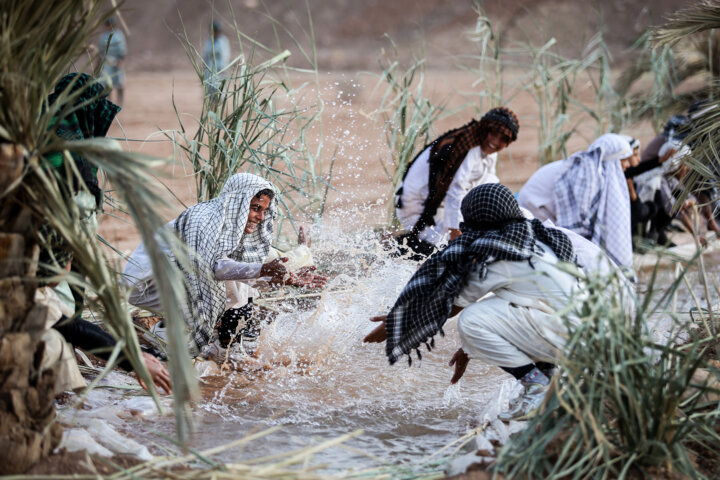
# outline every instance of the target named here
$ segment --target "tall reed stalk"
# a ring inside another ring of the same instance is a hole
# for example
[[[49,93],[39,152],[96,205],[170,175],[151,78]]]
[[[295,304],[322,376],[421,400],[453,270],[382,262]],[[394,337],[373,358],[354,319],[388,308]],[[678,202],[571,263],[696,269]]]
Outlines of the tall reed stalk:
[[[529,72],[521,82],[526,90],[535,98],[538,109],[538,118],[539,160],[542,165],[568,156],[567,143],[571,136],[579,132],[579,127],[589,121],[595,124],[593,138],[608,130],[611,115],[610,102],[614,103],[614,94],[609,82],[609,68],[607,48],[600,34],[596,34],[590,41],[579,58],[567,58],[556,51],[557,43],[553,38],[538,48],[527,42],[523,47],[530,57],[530,65]],[[591,102],[583,101],[584,92],[578,88],[582,81],[590,87]]]
[[[384,81],[386,89],[375,112],[376,117],[381,119],[386,143],[389,148],[389,156],[387,160],[380,159],[381,164],[390,182],[389,198],[393,198],[395,191],[399,188],[409,164],[416,155],[418,149],[429,142],[433,123],[440,117],[444,110],[444,106],[432,104],[425,94],[425,60],[418,60],[405,69],[399,61],[385,58],[385,64],[378,83]],[[397,223],[393,200],[388,205],[388,222],[393,225]]]
[[[470,34],[470,40],[479,47],[479,53],[470,57],[470,66],[465,67],[478,77],[473,86],[478,90],[472,103],[481,110],[486,102],[493,106],[501,104],[509,104],[523,92],[527,92],[535,101],[537,108],[536,126],[538,137],[538,157],[540,165],[568,156],[567,141],[589,122],[595,123],[594,136],[605,133],[612,124],[616,130],[625,126],[628,121],[614,110],[617,96],[610,83],[610,56],[601,34],[594,35],[577,58],[569,58],[560,53],[556,39],[551,37],[538,47],[529,40],[508,45],[480,6],[476,4],[475,11],[478,17],[475,28]],[[514,80],[509,81],[504,77],[507,72],[520,73]]]
[[[319,96],[319,83],[312,25],[308,35],[312,50],[308,52],[299,40],[291,36],[291,44],[301,52],[303,59],[310,63],[310,68],[298,70],[286,66],[291,51],[280,47],[273,49],[242,33],[237,26],[231,4],[229,4],[238,44],[242,52],[221,73],[222,80],[219,95],[205,95],[197,125],[186,125],[182,116],[178,114],[179,130],[165,133],[190,163],[195,180],[198,203],[218,195],[228,177],[241,171],[255,173],[273,182],[279,192],[278,199],[282,208],[278,236],[282,230],[283,220],[288,219],[292,224],[296,218],[313,218],[324,209],[324,201],[330,179],[324,176],[322,160],[323,150],[322,137],[315,149],[311,148],[308,133],[312,128],[322,134],[322,101]],[[205,86],[204,72],[206,67],[185,31],[181,40],[196,73]],[[310,106],[306,102],[308,85],[293,87],[292,72],[312,75],[314,80],[315,100]],[[275,29],[285,28],[270,17]]]

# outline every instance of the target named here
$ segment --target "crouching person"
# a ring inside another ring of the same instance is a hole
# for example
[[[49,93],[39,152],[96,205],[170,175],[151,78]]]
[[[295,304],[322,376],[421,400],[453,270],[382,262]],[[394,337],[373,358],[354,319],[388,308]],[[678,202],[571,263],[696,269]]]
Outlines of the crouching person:
[[[192,337],[191,351],[195,354],[202,352],[205,357],[222,360],[225,355],[224,348],[246,331],[253,314],[253,300],[259,293],[247,283],[251,279],[265,277],[274,285],[289,285],[305,287],[323,287],[327,279],[313,273],[314,267],[305,268],[291,273],[283,264],[288,260],[285,256],[264,264],[271,247],[276,204],[274,187],[271,183],[255,175],[244,173],[230,176],[218,197],[190,207],[168,224],[189,249],[189,265],[180,265],[185,275],[189,302],[186,321]],[[153,276],[150,259],[144,245],[140,244],[131,256],[123,272],[126,281],[132,288],[129,299],[130,303],[141,308],[162,313],[160,298]],[[164,246],[165,254],[173,256],[168,246]]]
[[[543,399],[556,358],[566,339],[566,319],[559,313],[573,311],[567,307],[579,288],[576,277],[558,266],[565,261],[574,267],[575,255],[571,241],[562,231],[544,226],[539,220],[526,220],[509,188],[500,184],[485,184],[472,189],[462,201],[461,208],[464,221],[461,225],[461,235],[427,261],[410,280],[387,316],[372,318],[382,323],[364,338],[365,342],[386,342],[386,353],[391,364],[420,347],[424,343],[430,348],[434,343],[433,336],[440,331],[448,318],[462,312],[458,324],[462,348],[455,353],[449,363],[456,368],[451,382],[455,383],[462,377],[470,359],[474,358],[499,367],[511,374],[523,384],[524,392],[501,418],[508,419],[523,416],[537,407]]]

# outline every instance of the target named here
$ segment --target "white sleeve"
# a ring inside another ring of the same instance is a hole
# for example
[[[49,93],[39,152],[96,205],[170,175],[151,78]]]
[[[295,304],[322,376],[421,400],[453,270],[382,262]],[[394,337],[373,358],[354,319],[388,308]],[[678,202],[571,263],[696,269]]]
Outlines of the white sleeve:
[[[214,269],[216,279],[221,281],[230,280],[238,280],[256,278],[260,275],[260,271],[262,267],[262,263],[249,263],[239,262],[226,257],[223,257],[217,261]]]
[[[126,40],[124,34],[121,33],[123,32],[118,32],[118,52],[117,52],[120,59],[124,59],[126,57],[127,53],[127,45]]]
[[[230,61],[230,46],[229,41],[227,37],[223,37],[222,47],[220,54],[220,64],[219,69],[226,68]]]

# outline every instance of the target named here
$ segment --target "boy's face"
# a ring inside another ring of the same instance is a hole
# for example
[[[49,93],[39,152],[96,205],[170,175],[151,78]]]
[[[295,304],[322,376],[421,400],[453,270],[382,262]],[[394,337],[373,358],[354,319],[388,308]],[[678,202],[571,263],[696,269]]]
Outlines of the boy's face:
[[[499,152],[508,146],[510,142],[509,138],[503,134],[498,132],[490,131],[481,145],[481,149],[484,155],[488,155]]]
[[[267,210],[270,204],[270,198],[264,195],[259,197],[255,197],[251,200],[248,218],[244,231],[246,233],[252,233],[257,230],[257,229],[264,219]]]

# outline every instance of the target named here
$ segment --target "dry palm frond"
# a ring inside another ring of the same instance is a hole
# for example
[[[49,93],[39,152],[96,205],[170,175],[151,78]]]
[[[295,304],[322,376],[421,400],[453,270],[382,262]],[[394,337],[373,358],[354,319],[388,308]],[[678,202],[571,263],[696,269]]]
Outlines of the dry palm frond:
[[[123,202],[137,225],[153,262],[153,271],[162,272],[155,277],[165,309],[169,335],[169,360],[174,393],[179,438],[187,439],[190,425],[189,412],[185,410],[195,395],[196,381],[189,356],[182,305],[185,301],[182,276],[176,266],[161,250],[160,244],[172,245],[179,259],[184,256],[173,233],[161,229],[165,222],[157,213],[157,208],[164,203],[154,192],[154,182],[148,171],[149,166],[158,166],[159,161],[120,151],[117,142],[105,139],[93,139],[66,143],[63,149],[81,155],[104,171],[115,188],[115,193]],[[86,275],[86,279],[72,278],[75,284],[84,286],[88,291],[87,297],[95,309],[103,313],[104,324],[115,338],[124,339],[124,354],[147,386],[153,384],[144,366],[135,330],[126,307],[125,290],[100,245],[80,220],[78,208],[62,193],[58,183],[70,181],[51,175],[39,165],[33,164],[31,173],[26,176],[25,188],[39,216],[46,219],[52,228],[63,237],[73,255],[73,260]]]
[[[660,46],[673,45],[685,38],[697,33],[711,29],[720,28],[720,5],[715,1],[705,0],[696,4],[691,7],[680,10],[669,17],[667,23],[656,29],[654,36],[655,40]]]

